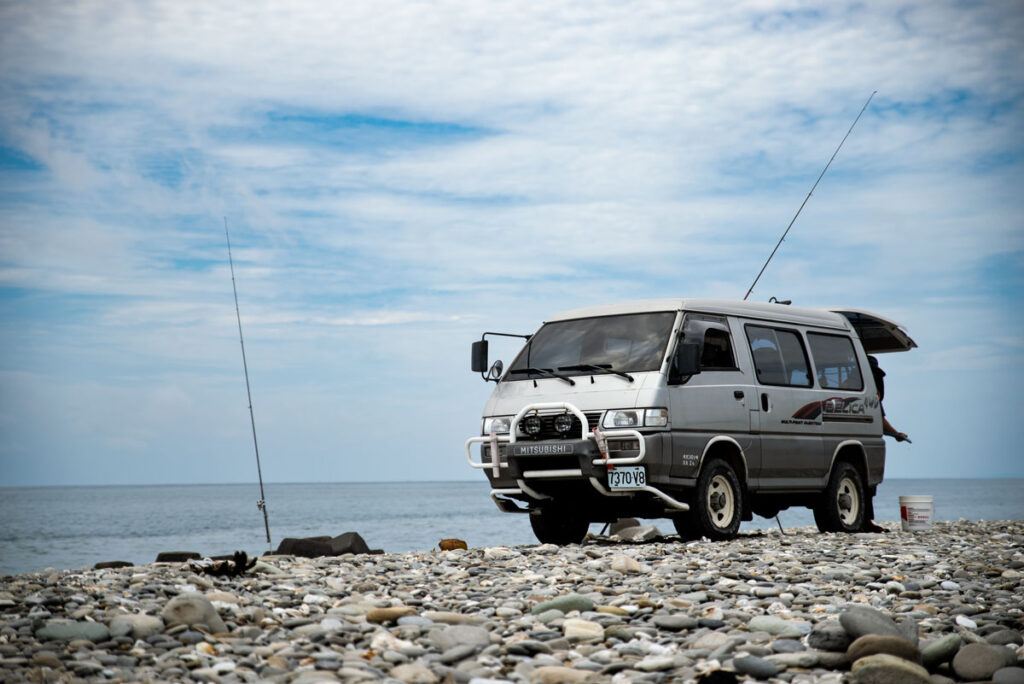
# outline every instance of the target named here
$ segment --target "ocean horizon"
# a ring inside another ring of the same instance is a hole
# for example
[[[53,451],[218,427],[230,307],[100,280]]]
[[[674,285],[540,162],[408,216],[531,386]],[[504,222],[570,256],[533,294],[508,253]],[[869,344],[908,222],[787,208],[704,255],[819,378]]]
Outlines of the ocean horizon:
[[[333,536],[350,531],[358,532],[371,548],[393,553],[434,549],[441,538],[456,537],[473,546],[511,546],[536,543],[527,516],[501,513],[490,499],[486,480],[443,481],[331,483],[265,483],[264,490],[272,542],[268,546],[262,513],[258,510],[259,486],[253,483],[207,484],[85,485],[0,487],[0,574],[21,574],[50,568],[77,569],[105,561],[121,560],[139,564],[152,562],[161,551],[194,551],[204,556],[229,554],[242,549],[252,556],[273,550],[284,537]],[[898,523],[900,495],[932,495],[936,520],[1024,520],[1024,478],[893,478],[881,483],[875,501],[876,521]],[[741,530],[814,526],[810,509],[794,508],[779,513],[779,521],[757,517],[741,526]],[[675,533],[670,519],[645,520],[665,534]],[[596,533],[603,526],[595,523],[590,529]]]

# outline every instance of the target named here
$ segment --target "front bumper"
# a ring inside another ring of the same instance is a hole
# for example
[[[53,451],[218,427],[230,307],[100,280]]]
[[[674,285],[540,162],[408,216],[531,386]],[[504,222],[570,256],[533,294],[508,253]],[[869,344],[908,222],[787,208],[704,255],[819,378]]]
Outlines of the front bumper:
[[[529,512],[529,508],[524,509],[508,497],[525,498],[538,503],[553,498],[541,490],[540,482],[556,480],[574,480],[588,483],[593,490],[602,496],[611,497],[646,495],[657,497],[671,510],[682,512],[689,510],[688,504],[678,501],[657,487],[649,486],[611,490],[605,486],[607,471],[618,466],[646,465],[647,443],[645,436],[636,430],[601,430],[597,428],[590,432],[583,428],[579,439],[533,443],[516,441],[518,423],[530,412],[566,410],[575,414],[583,426],[589,424],[582,411],[572,404],[560,402],[531,404],[522,408],[512,420],[508,434],[473,437],[467,440],[465,447],[467,461],[472,468],[489,470],[492,481],[513,480],[516,487],[493,488],[490,495],[500,509],[507,512]],[[489,456],[487,462],[473,460],[472,447],[477,444],[485,446],[482,451]],[[637,447],[627,452],[615,452],[614,447],[625,442]]]

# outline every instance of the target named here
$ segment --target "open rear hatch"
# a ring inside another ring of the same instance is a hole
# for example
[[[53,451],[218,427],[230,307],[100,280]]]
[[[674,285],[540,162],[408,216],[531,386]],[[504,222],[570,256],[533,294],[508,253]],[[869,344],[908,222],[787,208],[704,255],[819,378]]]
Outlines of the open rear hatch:
[[[918,346],[898,324],[875,314],[869,312],[856,310],[832,310],[848,318],[850,322],[860,338],[865,351],[870,354],[907,351]]]

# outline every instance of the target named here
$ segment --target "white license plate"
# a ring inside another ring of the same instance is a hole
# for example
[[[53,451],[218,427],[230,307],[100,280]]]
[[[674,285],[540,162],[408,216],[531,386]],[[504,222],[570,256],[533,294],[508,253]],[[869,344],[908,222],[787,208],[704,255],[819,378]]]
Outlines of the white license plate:
[[[611,490],[634,489],[646,486],[646,469],[642,466],[614,466],[608,473],[608,485]]]

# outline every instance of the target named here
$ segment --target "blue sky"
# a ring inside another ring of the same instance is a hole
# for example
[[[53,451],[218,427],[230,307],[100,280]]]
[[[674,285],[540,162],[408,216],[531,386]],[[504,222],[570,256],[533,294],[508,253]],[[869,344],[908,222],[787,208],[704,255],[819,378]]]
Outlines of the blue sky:
[[[751,297],[791,298],[800,305],[866,308],[902,322],[921,348],[885,358],[888,414],[915,442],[889,448],[889,477],[1024,476],[1022,305],[1024,290],[1024,10],[1019,3],[519,3],[328,3],[58,2],[0,3],[0,485],[253,481],[255,470],[222,223],[229,218],[264,476],[269,481],[471,480],[462,453],[491,387],[469,372],[469,345],[484,329],[531,333],[551,312],[610,301],[679,295],[740,298],[869,94],[877,94]]]

